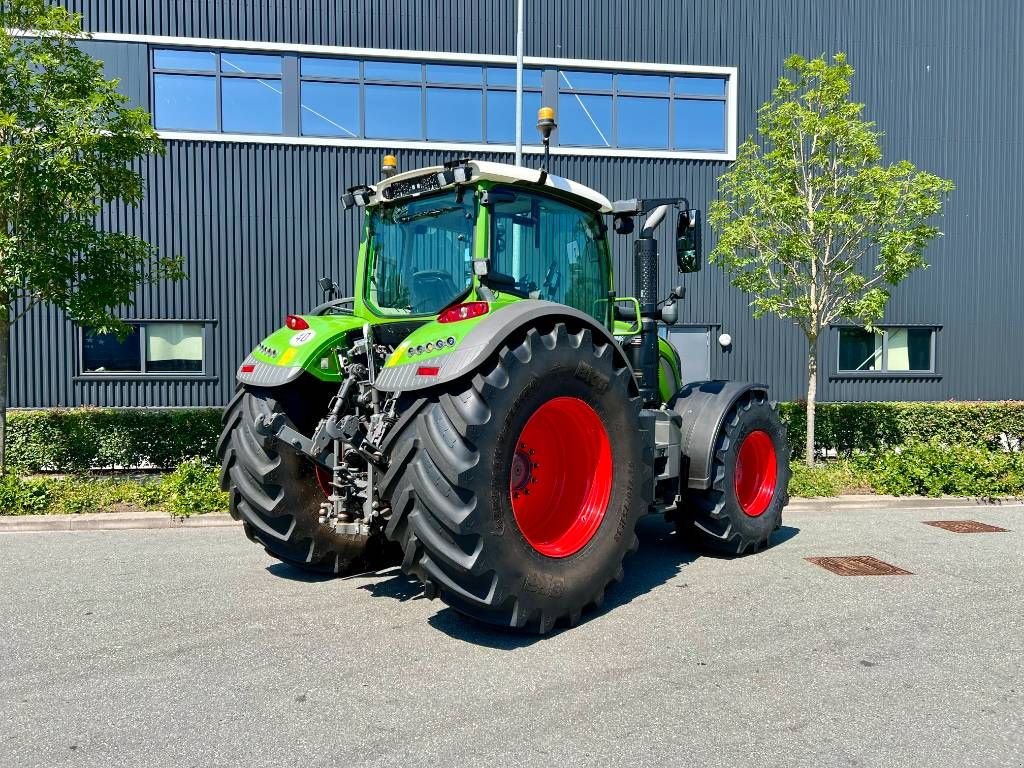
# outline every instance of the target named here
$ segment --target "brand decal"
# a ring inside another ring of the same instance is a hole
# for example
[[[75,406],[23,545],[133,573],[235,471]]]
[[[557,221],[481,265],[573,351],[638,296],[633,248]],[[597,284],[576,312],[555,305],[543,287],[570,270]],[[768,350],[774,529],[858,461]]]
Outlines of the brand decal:
[[[309,342],[316,336],[316,332],[312,329],[308,329],[297,332],[293,335],[290,341],[291,346],[296,347],[301,346]]]

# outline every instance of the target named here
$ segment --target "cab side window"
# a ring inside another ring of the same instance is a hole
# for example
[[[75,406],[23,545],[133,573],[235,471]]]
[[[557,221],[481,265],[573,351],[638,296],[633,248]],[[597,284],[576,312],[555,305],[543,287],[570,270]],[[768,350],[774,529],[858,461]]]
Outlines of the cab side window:
[[[495,188],[493,196],[491,235],[491,263],[488,283],[497,290],[510,292],[525,298],[536,298],[566,304],[587,313],[604,325],[608,322],[608,293],[610,286],[608,247],[598,214],[584,212],[547,196],[513,188]]]

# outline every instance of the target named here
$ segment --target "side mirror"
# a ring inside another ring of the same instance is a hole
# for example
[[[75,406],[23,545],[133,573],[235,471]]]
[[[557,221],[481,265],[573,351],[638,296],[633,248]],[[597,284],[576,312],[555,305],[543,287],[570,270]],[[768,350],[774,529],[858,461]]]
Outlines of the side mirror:
[[[613,228],[616,233],[622,235],[626,235],[631,234],[634,230],[634,221],[632,216],[628,215],[616,215],[613,220]]]
[[[681,210],[677,219],[676,236],[676,256],[679,273],[692,273],[702,270],[702,247],[700,210],[696,209]]]

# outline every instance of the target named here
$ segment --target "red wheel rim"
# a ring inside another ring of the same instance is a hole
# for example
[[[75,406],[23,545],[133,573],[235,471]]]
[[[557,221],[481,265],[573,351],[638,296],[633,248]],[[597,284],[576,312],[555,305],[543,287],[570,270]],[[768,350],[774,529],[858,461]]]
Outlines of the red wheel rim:
[[[557,397],[545,403],[533,413],[520,433],[513,458],[509,482],[512,507],[517,524],[529,544],[538,552],[549,557],[566,557],[579,551],[593,538],[606,513],[612,485],[612,455],[607,431],[594,409],[582,400],[572,397]]]
[[[741,444],[738,453],[735,466],[735,491],[737,500],[744,513],[752,517],[756,517],[764,513],[774,497],[777,480],[777,460],[775,446],[770,435],[762,430],[755,430],[748,434]]]
[[[333,492],[332,487],[333,473],[325,467],[317,463],[314,463],[315,473],[318,485],[325,498],[329,499]]]

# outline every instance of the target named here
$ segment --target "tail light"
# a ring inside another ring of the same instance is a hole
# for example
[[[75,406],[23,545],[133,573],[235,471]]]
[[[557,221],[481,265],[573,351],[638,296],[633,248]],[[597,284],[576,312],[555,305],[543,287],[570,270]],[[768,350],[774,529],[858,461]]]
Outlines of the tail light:
[[[417,375],[430,377],[437,376],[439,373],[440,368],[433,366],[420,366],[417,370]]]
[[[293,315],[288,315],[285,320],[286,325],[289,329],[298,331],[308,329],[309,325],[305,319],[299,316]]]
[[[450,323],[477,317],[484,315],[489,311],[489,306],[487,302],[481,301],[474,301],[459,304],[451,307],[441,312],[437,319],[438,323]]]

